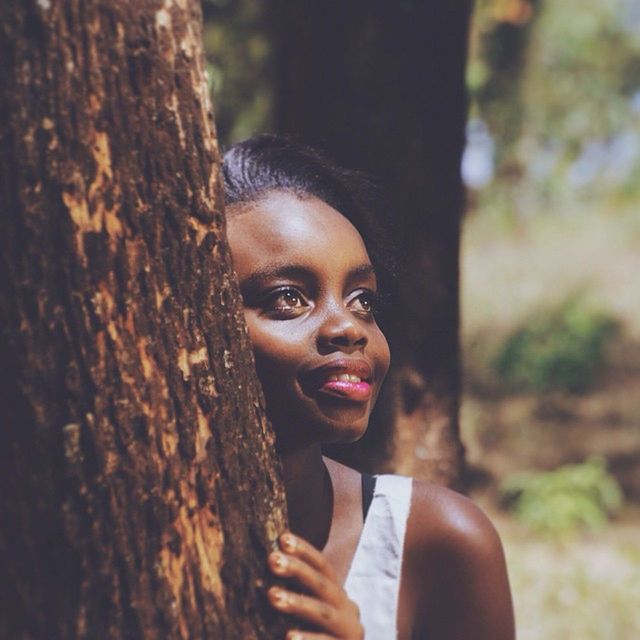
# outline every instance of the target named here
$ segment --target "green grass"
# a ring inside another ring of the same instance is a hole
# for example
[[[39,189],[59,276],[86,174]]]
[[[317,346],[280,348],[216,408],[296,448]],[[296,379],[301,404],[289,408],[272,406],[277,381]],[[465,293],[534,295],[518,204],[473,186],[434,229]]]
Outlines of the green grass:
[[[519,521],[535,531],[557,539],[570,539],[583,530],[596,531],[602,529],[613,515],[621,509],[623,500],[621,490],[615,478],[607,472],[605,460],[600,457],[593,457],[580,464],[564,465],[552,471],[529,473],[518,473],[508,478],[503,484],[502,490],[503,498]]]
[[[527,323],[513,331],[502,344],[492,362],[495,371],[506,386],[513,389],[538,392],[563,391],[574,393],[583,393],[592,387],[605,364],[605,350],[617,331],[618,323],[611,315],[591,308],[579,298],[571,297],[556,308],[546,312],[538,312]]]

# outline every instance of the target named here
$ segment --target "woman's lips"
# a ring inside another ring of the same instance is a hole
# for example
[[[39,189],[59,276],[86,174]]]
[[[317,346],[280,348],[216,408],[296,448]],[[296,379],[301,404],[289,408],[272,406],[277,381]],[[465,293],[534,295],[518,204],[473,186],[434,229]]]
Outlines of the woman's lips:
[[[371,398],[372,390],[371,384],[363,380],[358,376],[354,374],[330,374],[320,387],[318,392],[358,402],[366,402]]]
[[[303,387],[309,395],[319,394],[356,402],[366,402],[370,400],[373,394],[373,370],[371,365],[363,358],[340,357],[332,360],[310,370],[304,378]]]

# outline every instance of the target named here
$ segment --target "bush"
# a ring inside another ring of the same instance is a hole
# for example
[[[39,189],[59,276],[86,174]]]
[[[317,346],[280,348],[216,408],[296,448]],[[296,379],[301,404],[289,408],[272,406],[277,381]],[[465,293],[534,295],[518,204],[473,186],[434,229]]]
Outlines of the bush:
[[[610,315],[591,309],[576,299],[572,299],[548,313],[533,317],[528,323],[511,334],[499,350],[492,363],[494,369],[504,383],[513,388],[538,392],[556,390],[580,393],[592,386],[604,362],[605,348],[616,333],[617,323]]]
[[[580,464],[562,466],[555,470],[546,472],[516,474],[507,480],[502,487],[503,499],[518,520],[540,533],[560,538],[571,536],[582,530],[596,530],[603,527],[609,519],[622,505],[622,492],[615,478],[607,472],[605,460],[600,457],[593,457]]]

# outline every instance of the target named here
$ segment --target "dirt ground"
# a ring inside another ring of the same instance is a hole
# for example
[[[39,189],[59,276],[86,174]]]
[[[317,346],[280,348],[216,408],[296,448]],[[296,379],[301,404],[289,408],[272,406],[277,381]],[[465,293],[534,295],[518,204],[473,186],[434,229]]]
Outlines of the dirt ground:
[[[488,511],[503,536],[514,594],[520,640],[623,640],[640,638],[640,383],[640,226],[637,215],[576,213],[561,219],[541,216],[509,229],[484,216],[471,217],[465,222],[462,259],[462,293],[465,390],[461,418],[462,433],[475,482],[474,495]],[[508,393],[497,385],[488,365],[492,353],[503,338],[530,314],[548,308],[576,293],[618,318],[622,329],[607,353],[607,362],[593,390],[583,395],[561,394]],[[537,537],[500,509],[497,501],[499,484],[513,473],[525,470],[552,469],[564,463],[581,462],[593,453],[605,456],[610,470],[622,485],[626,505],[620,517],[597,535],[579,537],[565,545]]]
[[[640,512],[628,510],[623,518],[602,532],[577,538],[571,542],[562,544],[536,537],[500,512],[496,512],[490,504],[484,504],[485,508],[499,531],[504,544],[513,595],[518,635],[518,640],[637,640],[640,636],[640,546]]]

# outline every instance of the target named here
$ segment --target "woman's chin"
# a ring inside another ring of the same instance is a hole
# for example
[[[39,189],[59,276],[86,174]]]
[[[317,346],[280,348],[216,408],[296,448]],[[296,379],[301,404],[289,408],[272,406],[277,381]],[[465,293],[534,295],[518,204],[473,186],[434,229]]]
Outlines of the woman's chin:
[[[294,424],[298,425],[294,429],[290,426],[281,429],[276,421],[272,421],[276,435],[276,446],[279,451],[298,449],[313,444],[347,444],[359,440],[365,433],[368,425],[369,411],[358,411],[356,415],[332,412],[328,415],[325,413],[311,417],[302,418]]]
[[[268,416],[275,430],[282,438],[291,437],[295,440],[308,439],[318,442],[349,442],[359,439],[366,431],[372,406],[372,402],[356,402],[343,398],[324,395],[322,397],[306,398],[303,403],[283,402],[267,402],[267,407],[278,407],[277,411],[267,411]]]
[[[322,444],[345,444],[357,441],[363,436],[366,430],[368,422],[368,415],[365,420],[361,420],[344,422],[332,420],[322,423],[317,430],[315,440]]]
[[[366,401],[354,401],[343,397],[326,394],[315,399],[315,404],[314,411],[320,420],[324,420],[339,425],[347,425],[351,423],[362,422],[367,423],[371,408],[370,402]]]
[[[364,434],[368,425],[370,412],[369,407],[360,405],[356,407],[323,407],[321,418],[317,423],[321,430],[321,435],[320,440],[323,444],[336,443],[346,443],[353,442],[361,438]]]

